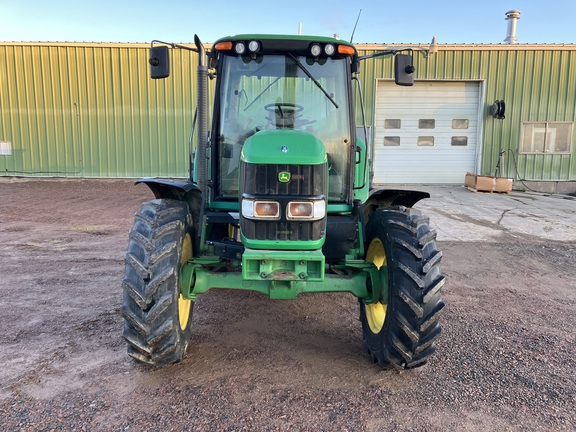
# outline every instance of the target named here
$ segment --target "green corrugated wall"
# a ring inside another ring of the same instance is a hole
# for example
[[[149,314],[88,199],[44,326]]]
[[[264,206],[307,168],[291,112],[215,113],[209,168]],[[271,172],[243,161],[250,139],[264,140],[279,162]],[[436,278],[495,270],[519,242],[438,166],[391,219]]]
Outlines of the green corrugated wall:
[[[11,142],[12,155],[0,155],[0,175],[29,175],[87,177],[138,177],[143,176],[186,177],[188,142],[196,98],[196,53],[172,49],[172,74],[168,80],[151,80],[148,76],[148,44],[48,44],[0,43],[0,141]],[[518,178],[533,180],[576,180],[576,136],[573,136],[571,155],[523,155],[518,153],[521,121],[576,121],[576,45],[442,45],[439,51],[427,60],[421,52],[415,52],[416,80],[474,80],[483,82],[484,98],[482,135],[481,174],[489,175],[494,172],[499,150],[505,150],[501,175]],[[373,124],[376,80],[392,78],[393,64],[391,58],[381,57],[363,62],[361,74],[368,124]],[[488,113],[488,106],[497,99],[506,100],[506,119],[496,121]],[[357,45],[361,55],[383,47],[369,45]]]
[[[531,180],[576,180],[576,129],[573,133],[571,155],[530,155],[518,153],[522,121],[565,121],[576,122],[576,45],[532,45],[462,46],[442,46],[440,51],[426,59],[424,54],[415,52],[416,80],[470,80],[483,82],[484,105],[481,109],[482,121],[482,134],[481,175],[494,175],[500,149],[506,152],[503,157],[500,175],[507,177]],[[363,62],[362,69],[363,90],[369,119],[374,119],[374,101],[377,78],[393,78],[393,63],[391,58],[378,58]],[[489,106],[496,100],[504,100],[506,104],[505,120],[496,120],[489,113]],[[362,50],[362,46],[358,46],[361,54],[369,54],[374,50]],[[362,119],[357,114],[357,122]]]
[[[12,156],[0,156],[0,172],[5,175],[42,175],[98,177],[186,176],[189,133],[193,117],[196,98],[196,54],[181,50],[173,51],[172,76],[166,80],[150,80],[148,74],[148,46],[91,44],[41,45],[10,44],[0,46],[0,141],[9,141],[12,145]]]

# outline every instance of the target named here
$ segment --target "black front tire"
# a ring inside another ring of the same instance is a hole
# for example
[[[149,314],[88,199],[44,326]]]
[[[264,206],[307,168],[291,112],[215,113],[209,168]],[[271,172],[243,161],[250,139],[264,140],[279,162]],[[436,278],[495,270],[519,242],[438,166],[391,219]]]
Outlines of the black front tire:
[[[443,254],[436,247],[436,233],[430,230],[427,218],[421,215],[419,211],[399,206],[378,209],[371,216],[366,228],[367,249],[366,260],[373,262],[381,269],[383,276],[387,272],[388,292],[382,295],[379,302],[375,304],[367,304],[360,299],[360,315],[365,343],[373,361],[385,368],[398,368],[407,369],[422,366],[435,351],[434,343],[440,333],[439,317],[444,305],[440,294],[446,278],[440,273],[439,263]]]
[[[192,218],[187,203],[173,200],[157,199],[142,204],[140,211],[136,214],[133,228],[130,232],[128,250],[125,257],[125,274],[123,282],[124,298],[122,312],[125,320],[124,337],[127,342],[128,354],[137,361],[155,366],[178,362],[184,357],[191,334],[193,302],[185,299],[181,296],[179,286],[181,266],[193,256],[192,245]]]

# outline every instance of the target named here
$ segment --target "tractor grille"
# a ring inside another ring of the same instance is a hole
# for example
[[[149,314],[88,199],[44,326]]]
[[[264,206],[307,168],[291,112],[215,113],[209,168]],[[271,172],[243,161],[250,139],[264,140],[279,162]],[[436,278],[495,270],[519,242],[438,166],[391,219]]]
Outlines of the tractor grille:
[[[285,212],[289,201],[301,199],[321,199],[326,197],[326,165],[271,165],[242,163],[241,172],[241,195],[256,198],[279,201],[281,209],[280,220],[271,221],[246,219],[241,216],[241,229],[244,236],[249,239],[262,240],[278,240],[303,241],[318,240],[325,235],[326,219],[315,221],[299,221],[287,220]],[[290,182],[280,182],[278,176],[280,172],[290,172]]]
[[[325,165],[275,165],[253,164],[244,164],[243,169],[244,178],[243,181],[243,193],[260,196],[277,195],[310,196],[314,196],[325,195],[326,191],[325,185],[326,181],[326,174]],[[283,183],[278,180],[278,174],[281,172],[290,172],[291,178],[289,182]]]

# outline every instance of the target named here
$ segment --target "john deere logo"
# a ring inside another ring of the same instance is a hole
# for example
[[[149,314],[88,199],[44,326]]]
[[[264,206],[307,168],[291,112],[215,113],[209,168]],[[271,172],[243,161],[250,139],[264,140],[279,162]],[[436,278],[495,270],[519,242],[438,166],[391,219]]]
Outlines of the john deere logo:
[[[278,178],[279,182],[285,183],[289,182],[291,177],[290,172],[283,171],[278,173]]]

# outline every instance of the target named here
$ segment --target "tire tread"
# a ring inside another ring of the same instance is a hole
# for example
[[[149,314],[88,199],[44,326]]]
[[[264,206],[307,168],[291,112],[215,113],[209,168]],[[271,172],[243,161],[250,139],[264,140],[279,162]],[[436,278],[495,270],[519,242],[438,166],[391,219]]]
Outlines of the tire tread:
[[[184,234],[192,228],[188,205],[184,202],[172,200],[156,199],[142,204],[140,210],[135,216],[134,225],[129,234],[128,251],[125,256],[125,275],[122,285],[124,293],[124,303],[122,310],[125,323],[123,336],[127,343],[128,355],[139,362],[151,365],[159,365],[177,362],[183,358],[188,343],[189,329],[181,330],[178,320],[179,270],[180,263],[181,245]]]
[[[423,366],[435,351],[435,342],[442,331],[439,322],[444,306],[441,296],[445,281],[439,266],[443,256],[436,246],[436,234],[429,226],[429,219],[416,210],[400,206],[377,209],[370,217],[366,230],[367,244],[374,238],[378,237],[384,245],[389,278],[386,319],[383,328],[378,334],[374,334],[367,323],[365,310],[361,301],[361,318],[364,336],[370,356],[376,362],[386,368],[399,368],[408,369]]]

